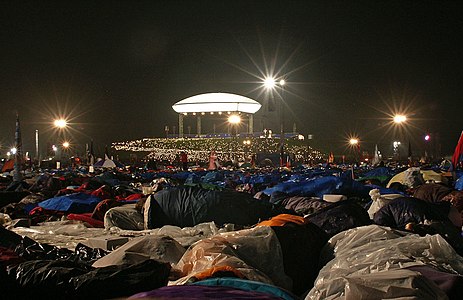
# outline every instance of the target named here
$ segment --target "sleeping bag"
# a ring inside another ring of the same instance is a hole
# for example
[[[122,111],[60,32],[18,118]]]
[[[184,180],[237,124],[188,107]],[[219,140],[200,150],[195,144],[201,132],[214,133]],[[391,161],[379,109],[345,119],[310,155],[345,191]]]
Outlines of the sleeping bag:
[[[279,206],[260,200],[254,199],[252,195],[229,190],[218,191],[208,190],[197,187],[184,186],[178,188],[162,190],[148,198],[145,204],[145,228],[149,229],[161,227],[165,225],[172,225],[182,227],[190,227],[205,222],[209,222],[213,221],[220,226],[226,223],[232,223],[238,225],[252,225],[257,223],[261,220],[265,220],[279,214],[291,212]]]

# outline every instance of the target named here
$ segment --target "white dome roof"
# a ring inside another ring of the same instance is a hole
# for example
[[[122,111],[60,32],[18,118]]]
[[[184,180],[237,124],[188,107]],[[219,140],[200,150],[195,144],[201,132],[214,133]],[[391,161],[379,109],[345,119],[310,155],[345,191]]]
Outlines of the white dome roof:
[[[261,108],[261,104],[254,100],[243,96],[227,93],[207,93],[190,97],[176,103],[171,107],[178,113],[190,113],[197,112],[195,113],[208,112],[240,112],[253,114]]]

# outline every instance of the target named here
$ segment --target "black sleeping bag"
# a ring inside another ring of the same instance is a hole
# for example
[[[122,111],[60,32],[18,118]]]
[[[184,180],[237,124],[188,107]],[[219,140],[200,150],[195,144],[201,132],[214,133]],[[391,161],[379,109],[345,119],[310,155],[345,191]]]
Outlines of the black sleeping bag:
[[[430,221],[447,221],[450,223],[448,216],[451,204],[447,202],[428,203],[423,200],[412,197],[401,197],[393,200],[384,206],[374,214],[374,222],[379,225],[386,226],[403,230],[408,223],[415,223],[417,224],[424,223],[425,220]]]
[[[340,232],[353,228],[371,224],[371,221],[367,212],[363,207],[356,203],[354,198],[333,203],[316,211],[316,212],[307,217],[310,222],[315,224],[326,232],[331,237]]]
[[[452,205],[446,201],[430,203],[423,200],[411,197],[402,197],[393,200],[374,214],[374,222],[379,225],[395,228],[402,230],[406,229],[410,231],[421,235],[422,236],[428,234],[432,235],[439,234],[452,246],[459,255],[463,255],[463,238],[461,235],[461,229],[452,223],[448,216]],[[406,227],[407,223],[412,223],[407,229]]]
[[[282,213],[293,213],[280,206],[272,204],[266,201],[255,199],[249,194],[238,192],[231,190],[216,191],[203,189],[198,187],[183,186],[178,188],[162,190],[148,198],[145,207],[146,224],[149,229],[161,227],[165,225],[172,225],[182,227],[190,227],[205,222],[213,221],[220,226],[227,223],[246,226],[255,224],[262,220],[265,220]]]
[[[271,227],[277,236],[282,250],[284,267],[285,272],[293,281],[293,285],[292,292],[298,295],[302,295],[313,287],[316,278],[322,266],[319,259],[321,251],[328,240],[328,236],[324,231],[314,224],[311,223],[303,225],[293,225],[277,226]]]

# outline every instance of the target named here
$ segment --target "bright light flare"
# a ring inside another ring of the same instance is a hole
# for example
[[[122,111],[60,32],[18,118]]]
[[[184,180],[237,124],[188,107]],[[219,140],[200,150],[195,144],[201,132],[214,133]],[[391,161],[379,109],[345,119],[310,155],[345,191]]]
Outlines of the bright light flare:
[[[430,139],[430,135],[428,134],[426,135],[425,135],[424,139],[425,141],[429,141]]]
[[[11,154],[14,155],[17,153],[17,148],[14,147],[10,149]]]
[[[393,119],[394,123],[399,124],[406,122],[407,118],[405,115],[398,114],[393,117]]]
[[[266,77],[264,80],[264,86],[268,89],[273,89],[275,87],[276,83],[276,82],[275,78],[271,77]]]
[[[241,122],[241,117],[238,115],[230,115],[228,118],[228,122],[232,124],[237,124]]]
[[[67,125],[67,121],[64,119],[58,119],[54,121],[54,126],[58,128],[65,128]]]
[[[349,144],[353,146],[357,145],[359,144],[359,140],[356,138],[352,138],[349,140]]]
[[[64,148],[68,148],[70,145],[70,143],[66,141],[65,142],[64,141],[62,145]]]
[[[287,82],[283,79],[282,78],[279,82],[280,86],[284,86],[286,83]]]

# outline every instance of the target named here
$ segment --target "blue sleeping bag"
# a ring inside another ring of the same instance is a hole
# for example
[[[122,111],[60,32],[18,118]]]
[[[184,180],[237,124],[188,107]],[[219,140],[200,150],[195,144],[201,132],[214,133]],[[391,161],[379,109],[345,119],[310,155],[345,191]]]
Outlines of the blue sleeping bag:
[[[373,188],[364,185],[349,178],[343,178],[332,176],[327,176],[325,177],[313,178],[303,182],[290,182],[290,181],[281,183],[271,188],[268,188],[263,191],[266,195],[270,195],[277,191],[294,196],[304,196],[309,197],[313,196],[321,198],[326,194],[341,194],[351,196],[356,196],[365,198],[369,198],[369,191]]]
[[[83,193],[75,193],[72,194],[51,198],[41,202],[38,205],[43,208],[49,210],[61,211],[69,213],[87,213],[92,212],[101,199],[98,197]]]

